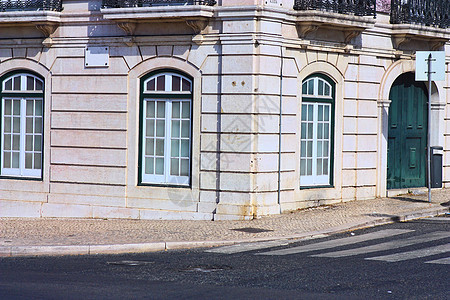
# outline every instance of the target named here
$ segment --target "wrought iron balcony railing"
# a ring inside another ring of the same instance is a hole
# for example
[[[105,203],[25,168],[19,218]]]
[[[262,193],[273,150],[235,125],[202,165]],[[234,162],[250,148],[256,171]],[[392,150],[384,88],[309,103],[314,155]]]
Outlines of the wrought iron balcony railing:
[[[212,6],[216,4],[216,0],[102,0],[102,8],[116,8],[139,7],[145,7],[162,6],[177,5],[181,6],[188,5],[207,5]]]
[[[49,11],[62,11],[62,0],[0,0],[0,12],[5,11],[23,11],[27,10],[34,11],[44,10]]]
[[[345,14],[350,14],[358,16],[376,16],[376,0],[295,0],[294,7],[295,10],[317,10]]]
[[[450,0],[391,0],[391,18],[390,22],[393,24],[414,24],[444,28],[450,28]]]

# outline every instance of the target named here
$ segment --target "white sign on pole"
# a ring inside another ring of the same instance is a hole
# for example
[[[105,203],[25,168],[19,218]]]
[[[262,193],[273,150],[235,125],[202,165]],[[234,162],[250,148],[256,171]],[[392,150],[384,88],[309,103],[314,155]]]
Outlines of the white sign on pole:
[[[431,70],[432,68],[431,79],[433,81],[445,81],[445,51],[416,51],[416,66],[415,81],[428,81],[428,58],[431,53],[432,58],[431,63]]]

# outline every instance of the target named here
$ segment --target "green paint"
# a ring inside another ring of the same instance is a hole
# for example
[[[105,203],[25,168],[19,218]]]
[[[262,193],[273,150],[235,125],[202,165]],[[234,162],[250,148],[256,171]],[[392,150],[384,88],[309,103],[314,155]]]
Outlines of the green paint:
[[[426,186],[426,170],[427,122],[427,94],[425,85],[421,82],[415,82],[414,73],[406,73],[397,78],[392,87],[390,93],[390,98],[392,102],[390,106],[389,119],[388,145],[387,189],[394,189]]]

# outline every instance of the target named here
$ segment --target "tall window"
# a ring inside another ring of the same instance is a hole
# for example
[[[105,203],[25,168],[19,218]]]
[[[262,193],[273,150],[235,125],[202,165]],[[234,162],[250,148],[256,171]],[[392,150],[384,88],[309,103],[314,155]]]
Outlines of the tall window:
[[[334,83],[328,78],[322,75],[317,74],[309,77],[302,84],[301,130],[300,161],[300,186],[305,187],[312,186],[328,186],[332,185],[333,155],[334,109]]]
[[[43,80],[32,74],[28,73],[16,73],[12,75],[7,75],[1,78],[1,86],[0,90],[1,104],[1,176],[42,178],[42,164],[43,126],[43,95],[44,87]]]
[[[143,78],[141,86],[142,91],[141,102],[141,121],[142,126],[140,142],[140,183],[185,185],[189,185],[191,169],[191,126],[192,104],[192,80],[186,76],[171,71],[154,73]]]

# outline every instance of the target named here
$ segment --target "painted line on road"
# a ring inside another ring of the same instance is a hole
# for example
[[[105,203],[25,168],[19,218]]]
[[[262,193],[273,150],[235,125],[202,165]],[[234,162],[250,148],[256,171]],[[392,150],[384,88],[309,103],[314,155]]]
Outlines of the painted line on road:
[[[439,231],[404,239],[391,241],[368,246],[345,250],[311,255],[311,257],[332,257],[330,258],[344,257],[357,255],[364,254],[381,251],[396,249],[413,245],[432,241],[446,238],[450,237],[450,232],[445,232]]]
[[[425,263],[436,264],[446,264],[444,265],[450,264],[450,257],[446,257],[448,258],[444,258],[430,261],[425,262]]]
[[[256,255],[284,255],[301,253],[306,252],[326,249],[333,248],[341,246],[354,244],[366,241],[384,238],[407,233],[414,231],[415,230],[397,229],[387,229],[379,231],[365,234],[357,236],[354,236],[315,243],[313,244],[272,251],[269,252],[259,253]]]
[[[364,259],[368,260],[373,260],[391,262],[395,262],[413,259],[429,256],[450,252],[450,243],[446,244],[433,247],[417,250],[405,252],[382,256],[373,257]]]

